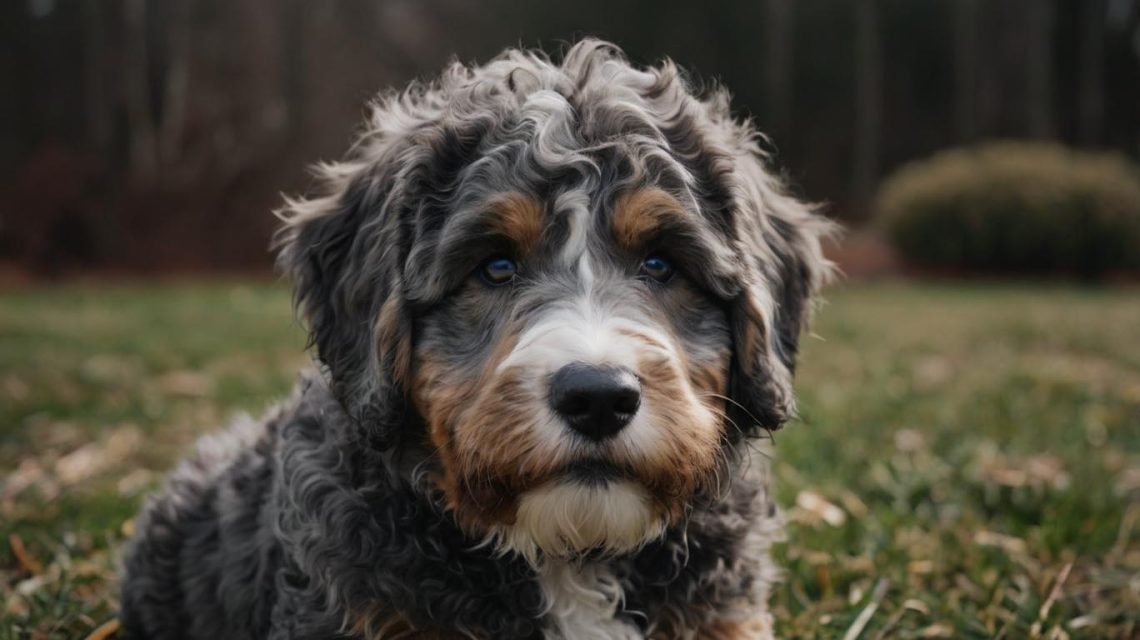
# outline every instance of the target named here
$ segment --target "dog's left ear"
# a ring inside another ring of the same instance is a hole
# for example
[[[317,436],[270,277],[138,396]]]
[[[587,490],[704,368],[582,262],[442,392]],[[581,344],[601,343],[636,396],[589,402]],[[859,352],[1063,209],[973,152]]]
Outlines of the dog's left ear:
[[[310,341],[327,373],[332,391],[372,447],[384,449],[396,443],[406,417],[404,385],[411,362],[411,324],[401,290],[403,254],[402,233],[392,154],[377,153],[371,158],[320,167],[321,195],[306,200],[288,200],[278,215],[286,222],[276,238],[279,265],[293,280],[295,303],[310,334]]]
[[[814,208],[786,194],[780,180],[765,170],[758,150],[751,146],[735,158],[733,194],[736,207],[735,221],[745,281],[732,310],[734,358],[729,381],[730,415],[745,436],[755,435],[757,427],[769,430],[777,429],[794,415],[793,375],[800,334],[808,327],[815,296],[832,271],[832,265],[822,254],[821,240],[835,232],[837,226],[815,212]]]

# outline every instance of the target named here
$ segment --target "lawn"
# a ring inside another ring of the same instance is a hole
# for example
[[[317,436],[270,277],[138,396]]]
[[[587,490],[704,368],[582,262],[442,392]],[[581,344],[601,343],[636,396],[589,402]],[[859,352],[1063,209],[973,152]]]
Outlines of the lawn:
[[[939,638],[1140,637],[1140,291],[1004,285],[848,285],[830,292],[812,337],[805,338],[798,383],[802,418],[775,435],[776,483],[789,520],[788,542],[777,551],[787,576],[773,603],[785,637]],[[140,500],[195,437],[240,411],[259,412],[288,390],[296,369],[307,361],[284,288],[266,285],[214,284],[53,289],[0,295],[0,638],[77,638],[114,617],[114,558]]]

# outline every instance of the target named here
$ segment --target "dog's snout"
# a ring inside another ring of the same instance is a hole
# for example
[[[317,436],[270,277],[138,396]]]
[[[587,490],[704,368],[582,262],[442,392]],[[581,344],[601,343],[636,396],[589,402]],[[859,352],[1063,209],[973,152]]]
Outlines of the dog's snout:
[[[563,367],[554,374],[550,384],[550,401],[553,408],[573,430],[590,439],[600,441],[615,435],[630,422],[639,409],[641,397],[640,385],[636,376],[623,368],[594,366],[580,363],[574,363]]]

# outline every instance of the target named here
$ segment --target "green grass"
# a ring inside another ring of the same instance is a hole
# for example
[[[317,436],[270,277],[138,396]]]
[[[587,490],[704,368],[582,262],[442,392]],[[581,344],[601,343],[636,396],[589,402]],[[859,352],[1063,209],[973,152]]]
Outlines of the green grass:
[[[871,613],[860,638],[1137,637],[1140,633],[1140,295],[1134,290],[1055,288],[1022,286],[874,285],[835,289],[817,319],[816,338],[806,337],[798,382],[802,419],[776,434],[776,481],[789,521],[788,542],[777,551],[787,576],[773,603],[784,637],[843,637],[864,611]],[[288,391],[297,369],[306,361],[284,288],[263,285],[156,286],[70,289],[0,294],[0,637],[79,638],[115,615],[114,557],[143,495],[199,434],[241,410],[257,413]]]

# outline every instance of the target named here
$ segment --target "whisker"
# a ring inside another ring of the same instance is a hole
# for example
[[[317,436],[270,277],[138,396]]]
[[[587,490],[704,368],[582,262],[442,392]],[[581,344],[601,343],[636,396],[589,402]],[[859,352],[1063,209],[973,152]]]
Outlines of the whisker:
[[[742,411],[758,425],[765,429],[770,431],[770,428],[762,424],[763,423],[745,407],[740,403],[729,397],[724,395],[712,392],[703,392],[696,394],[700,397],[712,397],[720,399],[730,403],[737,407]]]
[[[740,444],[751,449],[753,453],[771,461],[772,459],[771,455],[760,449],[752,439],[746,437],[743,431],[735,421],[722,410],[713,410],[714,413],[725,420],[735,428],[741,435]],[[770,430],[765,430],[773,444],[775,444],[774,438]]]
[[[748,415],[757,426],[767,435],[767,439],[771,441],[775,446],[775,440],[774,429],[762,423],[742,405],[738,402],[726,396],[720,394],[709,392],[702,393],[697,393],[698,397],[712,397],[725,400],[738,407]],[[739,427],[739,425],[731,421],[726,412],[722,412],[721,417],[730,421],[743,438],[745,431]]]

